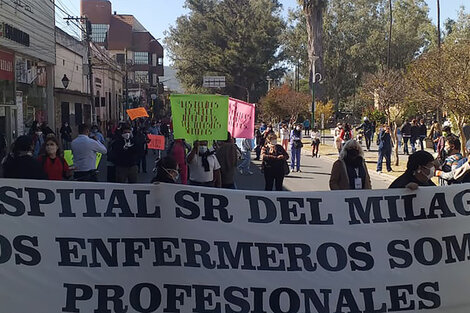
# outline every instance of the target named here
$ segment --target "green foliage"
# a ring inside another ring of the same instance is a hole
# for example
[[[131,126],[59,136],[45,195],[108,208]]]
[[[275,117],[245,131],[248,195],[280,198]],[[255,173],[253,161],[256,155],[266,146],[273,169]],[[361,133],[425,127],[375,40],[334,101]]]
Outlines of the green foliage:
[[[279,62],[278,49],[280,45],[279,38],[285,26],[280,14],[281,5],[275,0],[186,0],[186,6],[189,10],[188,14],[178,18],[175,26],[169,28],[165,42],[171,58],[177,71],[178,77],[186,88],[195,91],[202,90],[203,76],[208,75],[226,76],[227,88],[221,92],[244,99],[246,94],[245,88],[249,88],[253,100],[266,88],[266,76],[269,75],[273,78],[282,77],[283,69],[274,67]]]
[[[260,102],[257,108],[260,112],[261,118],[265,121],[277,122],[282,120],[297,121],[300,116],[309,116],[311,100],[311,95],[294,91],[287,85],[283,85],[280,87],[271,89],[266,96],[260,99]]]
[[[389,14],[388,9],[388,0],[329,0],[324,16],[324,54],[326,97],[333,100],[337,105],[343,102],[351,102],[351,96],[359,90],[363,77],[369,73],[374,73],[383,68],[386,63]],[[429,9],[424,0],[393,0],[394,17],[392,47],[392,67],[396,69],[403,69],[422,52],[435,45],[437,38],[436,32],[428,16]],[[304,78],[308,78],[309,68],[307,60],[307,35],[305,19],[299,9],[289,15],[288,26],[284,35],[285,40],[284,51],[290,62],[301,59],[302,73]],[[358,105],[358,101],[353,104]]]

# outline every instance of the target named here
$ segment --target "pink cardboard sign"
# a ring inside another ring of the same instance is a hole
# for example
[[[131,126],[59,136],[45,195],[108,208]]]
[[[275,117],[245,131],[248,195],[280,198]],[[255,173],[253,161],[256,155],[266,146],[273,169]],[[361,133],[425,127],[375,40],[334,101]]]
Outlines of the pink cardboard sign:
[[[255,104],[248,103],[237,99],[229,98],[229,113],[228,130],[234,138],[242,138],[253,139],[254,137],[255,108]]]

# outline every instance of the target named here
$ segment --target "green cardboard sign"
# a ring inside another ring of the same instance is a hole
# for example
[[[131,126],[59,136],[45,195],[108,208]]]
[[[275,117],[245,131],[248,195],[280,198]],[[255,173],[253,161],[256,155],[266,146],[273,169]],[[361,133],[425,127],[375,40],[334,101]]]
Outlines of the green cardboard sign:
[[[73,165],[73,157],[72,150],[64,150],[64,158],[68,165],[71,166]],[[102,158],[102,154],[101,153],[97,153],[96,156],[96,169],[97,169]]]
[[[190,142],[197,140],[227,140],[229,96],[209,95],[170,95],[172,113],[174,136],[175,139],[184,139]]]

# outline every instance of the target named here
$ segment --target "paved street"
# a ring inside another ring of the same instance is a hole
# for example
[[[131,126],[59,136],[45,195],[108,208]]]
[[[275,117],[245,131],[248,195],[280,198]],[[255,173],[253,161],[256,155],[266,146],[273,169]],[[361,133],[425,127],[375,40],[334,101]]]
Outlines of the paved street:
[[[333,162],[333,158],[329,157],[311,158],[311,156],[303,155],[301,161],[302,166],[301,168],[302,172],[298,173],[292,173],[284,180],[284,186],[286,190],[295,191],[325,191],[329,190],[329,181],[331,169]],[[240,175],[237,171],[236,178],[236,182],[238,189],[251,190],[264,190],[264,177],[260,170],[261,161],[253,161],[251,168],[254,174],[250,176],[246,175]],[[374,165],[368,163],[372,182],[373,189],[387,189],[392,180],[386,175],[379,175],[374,172]],[[151,150],[147,156],[147,173],[139,173],[139,183],[146,183],[150,182],[153,176],[152,172],[155,156]],[[106,181],[106,158],[103,158],[99,167],[100,172],[99,177],[99,181]]]

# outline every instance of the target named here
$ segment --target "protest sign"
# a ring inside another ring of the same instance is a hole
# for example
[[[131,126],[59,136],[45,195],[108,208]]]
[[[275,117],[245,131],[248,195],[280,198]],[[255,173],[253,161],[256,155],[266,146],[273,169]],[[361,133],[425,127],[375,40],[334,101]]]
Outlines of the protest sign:
[[[142,107],[138,107],[140,108],[130,109],[126,110],[127,113],[131,120],[134,120],[141,117],[149,117],[148,113],[146,109]]]
[[[171,95],[171,101],[174,135],[175,139],[185,139],[190,142],[197,140],[227,140],[228,118],[228,96],[206,95]]]
[[[159,150],[165,150],[165,137],[163,136],[147,134],[150,141],[148,144],[148,148],[150,149]]]
[[[68,166],[73,166],[73,157],[72,150],[64,150],[64,159],[66,162]],[[100,162],[102,157],[102,154],[100,153],[96,153],[96,168],[98,168]]]
[[[236,99],[230,98],[229,101],[229,114],[228,129],[234,138],[244,138],[253,139],[254,137],[255,110],[255,105],[250,103],[245,102]]]
[[[176,185],[138,185],[37,181],[2,179],[0,185],[0,292],[1,312],[15,313],[90,312],[320,312],[415,312],[423,310],[439,313],[467,313],[470,308],[469,288],[470,233],[468,227],[470,216],[470,190],[466,184],[421,189],[415,192],[404,190],[351,191],[298,193],[294,192],[265,192],[226,190]]]

